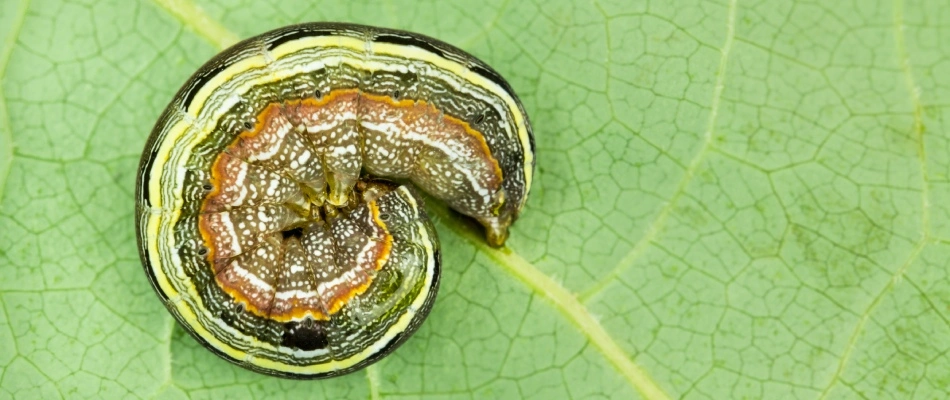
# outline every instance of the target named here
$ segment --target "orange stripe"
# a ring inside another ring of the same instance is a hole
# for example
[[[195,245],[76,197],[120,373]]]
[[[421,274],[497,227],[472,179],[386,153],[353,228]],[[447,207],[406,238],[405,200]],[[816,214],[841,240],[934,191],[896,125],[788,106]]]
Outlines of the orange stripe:
[[[392,249],[392,236],[389,232],[385,224],[379,217],[379,211],[375,200],[367,204],[369,208],[374,221],[378,224],[377,226],[384,232],[384,244],[382,249],[376,259],[376,271],[381,270],[387,262]],[[371,276],[364,284],[352,289],[344,295],[334,299],[328,311],[331,315],[337,312],[348,302],[354,297],[364,293],[372,283],[374,279]]]
[[[255,126],[237,136],[233,142],[227,146],[226,151],[237,145],[244,138],[251,138],[261,133],[266,125],[276,114],[281,112],[281,107],[303,105],[322,107],[348,96],[360,96],[373,101],[381,102],[400,109],[409,109],[420,106],[427,107],[429,111],[440,112],[435,106],[423,100],[416,101],[408,99],[396,100],[388,96],[361,93],[358,89],[338,89],[330,92],[318,99],[312,98],[269,104],[258,114]],[[280,322],[302,319],[308,316],[318,320],[326,320],[330,317],[319,310],[299,306],[295,300],[290,313],[274,314],[266,313],[253,305],[245,295],[236,288],[225,285],[215,273],[215,282],[236,301],[244,305],[245,309],[253,314]],[[482,157],[490,162],[499,182],[503,180],[503,174],[500,165],[493,155],[483,134],[470,126],[466,121],[442,113],[444,123],[461,127],[464,132],[476,140],[479,145]],[[393,239],[385,223],[380,218],[378,206],[375,201],[368,204],[374,221],[384,233],[383,246],[376,257],[375,270],[381,270],[387,263],[392,250]],[[371,276],[364,284],[353,288],[341,296],[332,299],[327,311],[331,315],[337,312],[354,297],[366,292],[374,280]],[[214,188],[205,198],[200,209],[204,210],[211,199],[220,195],[223,178],[220,163],[222,155],[218,154],[211,169],[211,182]],[[211,234],[205,226],[203,219],[199,217],[199,231],[206,246],[209,250],[206,258],[213,271],[216,251]]]

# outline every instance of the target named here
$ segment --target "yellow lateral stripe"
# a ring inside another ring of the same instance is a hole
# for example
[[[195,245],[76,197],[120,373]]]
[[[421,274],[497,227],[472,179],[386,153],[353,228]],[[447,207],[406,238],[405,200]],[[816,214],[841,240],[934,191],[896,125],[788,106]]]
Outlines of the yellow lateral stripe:
[[[248,57],[232,64],[222,71],[218,73],[211,79],[198,89],[186,111],[186,112],[196,119],[204,104],[213,92],[218,89],[224,84],[231,81],[237,75],[253,70],[265,69],[269,63],[263,54]]]
[[[149,256],[153,265],[159,266],[159,268],[152,268],[153,274],[156,278],[158,284],[165,296],[170,299],[179,295],[169,280],[164,270],[165,261],[160,253],[158,246],[160,240],[149,240],[147,245]],[[157,231],[162,219],[160,215],[151,214],[147,220],[146,232],[156,232],[154,237],[158,238]]]

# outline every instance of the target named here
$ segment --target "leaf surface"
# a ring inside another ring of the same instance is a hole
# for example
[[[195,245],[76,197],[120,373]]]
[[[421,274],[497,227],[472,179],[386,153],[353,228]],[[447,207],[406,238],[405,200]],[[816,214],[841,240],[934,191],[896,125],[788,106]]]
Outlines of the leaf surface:
[[[944,398],[950,396],[950,284],[947,277],[950,240],[950,10],[942,0],[834,2],[767,0],[687,1],[527,1],[351,2],[164,0],[19,0],[0,3],[0,360],[0,398],[470,398],[806,398]],[[535,127],[538,161],[537,181],[505,251],[486,248],[480,232],[438,204],[431,204],[444,248],[443,284],[435,308],[419,332],[394,354],[364,371],[331,380],[304,382],[265,377],[230,365],[196,344],[161,306],[142,271],[133,234],[133,188],[140,151],[158,115],[188,76],[221,48],[269,29],[304,21],[347,21],[417,31],[455,44],[488,62],[507,78],[522,99]]]

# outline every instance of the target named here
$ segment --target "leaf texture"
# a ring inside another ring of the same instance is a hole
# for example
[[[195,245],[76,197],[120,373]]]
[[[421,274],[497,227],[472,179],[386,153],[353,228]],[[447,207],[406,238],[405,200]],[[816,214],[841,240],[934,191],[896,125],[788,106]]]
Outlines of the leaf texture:
[[[13,0],[0,3],[0,354],[0,398],[435,398],[934,399],[950,397],[950,267],[950,10],[944,0],[835,2],[767,0],[677,1],[519,1],[357,2],[170,0]],[[538,159],[537,179],[527,206],[504,250],[487,248],[479,232],[440,205],[430,203],[444,247],[443,285],[434,309],[420,331],[394,354],[364,371],[325,381],[286,381],[241,370],[207,352],[178,327],[153,294],[138,259],[133,229],[133,187],[139,154],[155,120],[180,85],[202,63],[234,41],[277,27],[304,21],[346,21],[411,30],[449,41],[487,61],[506,77],[523,100],[534,125]]]

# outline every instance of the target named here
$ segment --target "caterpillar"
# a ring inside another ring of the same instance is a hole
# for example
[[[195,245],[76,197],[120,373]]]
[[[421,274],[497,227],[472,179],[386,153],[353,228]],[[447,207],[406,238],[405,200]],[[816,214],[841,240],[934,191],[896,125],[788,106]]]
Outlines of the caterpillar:
[[[261,373],[294,378],[323,378],[348,373],[375,362],[399,346],[418,328],[432,307],[438,287],[441,264],[440,245],[416,187],[483,225],[490,246],[504,246],[510,227],[525,205],[534,173],[534,138],[525,110],[507,82],[485,63],[450,45],[419,34],[353,24],[311,23],[277,29],[238,43],[207,62],[182,87],[159,118],[143,151],[136,183],[136,228],[142,262],[152,285],[170,312],[201,344],[228,361]]]

